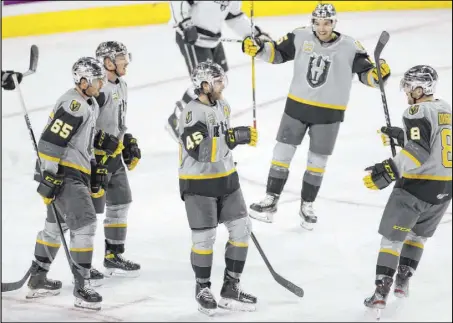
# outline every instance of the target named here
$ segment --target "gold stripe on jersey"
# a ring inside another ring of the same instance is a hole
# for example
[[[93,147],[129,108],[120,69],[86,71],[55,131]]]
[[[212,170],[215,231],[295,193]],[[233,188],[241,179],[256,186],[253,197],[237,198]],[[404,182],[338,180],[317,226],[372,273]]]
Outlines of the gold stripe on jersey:
[[[60,158],[50,156],[40,152],[38,154],[40,158],[53,162],[59,163],[60,162]]]
[[[273,43],[271,42],[269,42],[271,52],[270,53],[269,62],[272,63],[273,63],[273,62],[275,58],[275,47]]]
[[[212,140],[211,154],[211,158],[210,160],[211,162],[215,162],[216,161],[217,145],[217,137],[213,137]]]
[[[413,179],[429,180],[440,181],[452,181],[452,176],[443,176],[424,174],[412,174],[404,173],[402,178]]]
[[[417,167],[420,167],[421,165],[420,161],[415,157],[408,151],[404,149],[400,151],[402,152],[402,153],[414,162]]]
[[[332,109],[337,110],[346,110],[347,107],[345,106],[338,105],[328,104],[312,101],[307,100],[297,97],[292,94],[288,94],[288,97],[293,100],[297,102],[313,106],[315,107]]]
[[[228,176],[236,172],[236,168],[234,168],[226,172],[214,174],[210,174],[190,175],[179,175],[179,179],[186,180],[194,180],[213,179],[220,178]]]
[[[72,168],[80,171],[88,175],[91,175],[91,170],[87,169],[84,167],[70,162],[64,161],[60,161],[60,165]]]

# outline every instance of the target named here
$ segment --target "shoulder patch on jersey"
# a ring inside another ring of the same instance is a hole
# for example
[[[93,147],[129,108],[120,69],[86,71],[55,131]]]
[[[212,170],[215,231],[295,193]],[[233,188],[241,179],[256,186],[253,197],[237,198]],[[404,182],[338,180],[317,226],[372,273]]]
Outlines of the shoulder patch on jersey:
[[[187,125],[188,124],[192,121],[192,111],[188,111],[186,115],[185,121]]]
[[[228,105],[225,105],[224,108],[224,114],[226,118],[229,118],[230,116],[230,109]]]
[[[312,53],[314,48],[314,42],[312,41],[306,41],[308,40],[304,41],[303,46],[303,52],[308,53]]]
[[[418,113],[420,109],[419,105],[414,105],[410,107],[408,112],[410,116],[411,115],[414,115]]]
[[[81,105],[81,103],[76,100],[72,100],[69,107],[71,111],[76,112],[80,109]]]
[[[443,113],[439,112],[438,115],[438,124],[441,125],[451,125],[452,123],[451,118],[451,114],[449,113]]]
[[[354,43],[357,49],[363,51],[365,51],[365,49],[361,43],[359,42],[361,41],[355,40]]]
[[[118,100],[119,99],[119,95],[115,90],[112,94],[112,99],[114,100]]]

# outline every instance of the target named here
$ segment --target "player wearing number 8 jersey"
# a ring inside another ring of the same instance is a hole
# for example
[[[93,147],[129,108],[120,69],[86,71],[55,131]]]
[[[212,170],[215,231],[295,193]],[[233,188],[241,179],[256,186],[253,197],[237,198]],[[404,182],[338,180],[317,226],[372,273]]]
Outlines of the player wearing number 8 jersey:
[[[410,105],[403,114],[404,129],[396,127],[384,127],[380,130],[384,133],[384,143],[394,140],[402,149],[393,159],[389,159],[367,168],[371,173],[364,178],[365,186],[370,189],[382,189],[388,186],[392,181],[396,183],[385,208],[378,232],[383,236],[376,267],[376,292],[364,301],[366,306],[376,308],[384,308],[393,282],[393,277],[397,269],[394,293],[398,297],[407,297],[409,279],[414,273],[420,261],[427,238],[432,237],[452,199],[452,138],[451,107],[444,101],[433,98],[438,77],[436,72],[431,66],[419,65],[408,70],[401,81],[401,89],[405,91]]]

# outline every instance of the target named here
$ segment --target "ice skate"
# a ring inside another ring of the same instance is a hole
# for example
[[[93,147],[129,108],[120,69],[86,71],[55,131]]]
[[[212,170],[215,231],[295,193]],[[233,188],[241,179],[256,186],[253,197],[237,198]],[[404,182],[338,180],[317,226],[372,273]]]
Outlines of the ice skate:
[[[90,270],[90,277],[89,279],[85,279],[85,285],[89,287],[101,287],[104,281],[104,275],[96,269],[93,267],[91,267]],[[73,285],[75,283],[74,278],[72,281]]]
[[[205,283],[201,283],[197,282],[196,287],[195,297],[198,304],[198,310],[202,313],[210,316],[214,314],[217,307],[217,303],[213,294],[210,288],[211,284],[210,282]]]
[[[224,281],[220,294],[221,298],[218,305],[221,308],[234,311],[244,311],[251,312],[256,310],[257,299],[254,295],[246,293],[242,290],[240,286],[239,279],[234,278],[230,276],[227,272],[225,272]]]
[[[381,316],[381,310],[385,309],[388,297],[393,280],[390,276],[384,276],[376,280],[376,288],[374,293],[371,297],[365,298],[364,305],[372,309],[376,309],[376,317],[378,321]]]
[[[409,281],[413,274],[413,270],[411,267],[404,265],[400,265],[398,268],[398,273],[397,273],[395,281],[394,294],[396,297],[401,298],[408,297],[409,295]]]
[[[75,297],[74,306],[78,308],[93,310],[101,310],[102,297],[101,295],[89,287],[85,282],[83,278],[76,278],[74,286],[73,294]]]
[[[313,207],[313,202],[308,202],[302,201],[299,214],[301,218],[301,221],[300,225],[307,230],[312,231],[314,227],[317,222],[317,217],[315,214]]]
[[[118,253],[111,250],[113,249],[108,242],[104,242],[106,243],[106,250],[104,260],[105,273],[106,277],[116,276],[125,277],[138,277],[140,274],[140,270],[141,266],[138,264],[124,258],[121,253]]]
[[[179,142],[179,121],[180,115],[184,107],[183,103],[181,101],[177,101],[176,104],[174,111],[169,117],[167,121],[167,123],[165,127],[168,132],[171,136],[176,142]]]
[[[58,295],[60,292],[62,286],[62,282],[57,280],[51,280],[47,278],[48,270],[45,269],[39,266],[38,262],[32,261],[31,275],[27,284],[29,291],[25,298],[29,299],[50,296]]]
[[[277,205],[279,198],[279,194],[267,193],[264,199],[258,203],[254,203],[250,206],[250,210],[249,215],[253,218],[260,221],[267,223],[272,223],[274,219],[274,215],[277,211]]]

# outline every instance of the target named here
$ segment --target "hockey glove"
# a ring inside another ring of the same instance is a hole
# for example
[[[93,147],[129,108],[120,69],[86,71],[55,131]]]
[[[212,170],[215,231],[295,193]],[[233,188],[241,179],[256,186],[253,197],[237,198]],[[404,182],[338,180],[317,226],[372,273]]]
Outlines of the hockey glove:
[[[251,127],[239,126],[241,127],[237,127],[228,129],[225,137],[227,145],[232,151],[237,145],[244,144],[248,144],[252,146],[256,146],[257,140],[257,131],[255,128]]]
[[[60,192],[63,182],[64,175],[60,174],[53,174],[45,170],[42,174],[41,180],[37,189],[37,192],[41,195],[43,199],[45,204],[48,205],[53,201]]]
[[[390,140],[393,140],[394,144],[397,146],[404,148],[405,141],[404,130],[398,127],[382,127],[378,133],[381,133],[381,138],[384,145],[385,146],[389,146],[390,144]]]
[[[258,38],[256,38],[252,39],[249,35],[243,40],[242,45],[242,51],[246,54],[250,56],[254,57],[263,50],[264,46],[264,44],[262,40]]]
[[[11,71],[2,71],[2,88],[4,88],[6,90],[13,90],[15,89],[15,85],[12,77],[14,73],[15,74],[16,74],[19,85],[20,84],[22,80],[23,76],[23,74],[18,72],[13,71],[9,70]]]
[[[91,196],[94,198],[99,198],[103,196],[105,192],[105,188],[107,185],[107,179],[108,171],[106,166],[101,164],[96,163],[95,159],[91,160]]]
[[[255,37],[259,38],[263,43],[267,41],[271,42],[272,41],[273,41],[269,34],[265,32],[264,32],[257,26],[255,26],[256,31]]]
[[[181,30],[183,33],[184,39],[183,37],[184,42],[193,45],[195,44],[198,38],[198,33],[195,26],[194,26],[192,21],[191,18],[185,18],[185,19],[181,21],[178,25],[178,26]]]
[[[99,130],[94,139],[94,147],[97,149],[105,151],[106,155],[110,156],[113,158],[117,156],[124,148],[122,141],[120,141],[114,136],[107,133],[102,130]]]
[[[367,175],[363,178],[364,184],[367,188],[374,190],[380,190],[385,188],[398,178],[399,176],[397,168],[392,159],[387,159],[382,162],[366,168],[365,171],[370,171],[371,173]]]
[[[126,165],[129,171],[132,171],[136,166],[141,158],[141,150],[138,148],[137,139],[133,137],[130,133],[126,133],[123,140],[125,148],[122,152],[123,158]]]
[[[389,65],[388,65],[384,59],[380,59],[381,67],[380,69],[383,81],[385,82],[390,76],[391,74]],[[377,67],[375,67],[371,70],[371,74],[374,79],[377,82],[375,83],[379,83],[379,79],[377,73]]]

